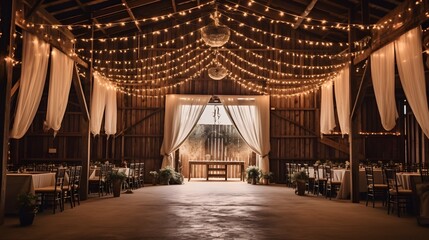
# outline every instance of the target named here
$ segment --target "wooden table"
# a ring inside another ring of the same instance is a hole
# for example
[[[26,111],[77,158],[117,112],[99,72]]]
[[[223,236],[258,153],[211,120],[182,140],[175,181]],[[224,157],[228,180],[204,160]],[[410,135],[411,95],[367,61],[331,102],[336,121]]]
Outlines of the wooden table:
[[[227,166],[230,165],[240,165],[240,180],[244,181],[244,161],[227,161],[207,160],[190,160],[189,163],[189,172],[188,181],[190,181],[192,174],[192,165],[206,165],[206,168],[207,180],[209,180],[209,177],[214,176],[220,177],[221,176],[225,178],[225,182],[227,179]],[[210,174],[209,175],[210,171],[216,171],[225,172],[222,174]],[[225,167],[223,168],[211,168],[209,167],[214,165],[220,165]]]

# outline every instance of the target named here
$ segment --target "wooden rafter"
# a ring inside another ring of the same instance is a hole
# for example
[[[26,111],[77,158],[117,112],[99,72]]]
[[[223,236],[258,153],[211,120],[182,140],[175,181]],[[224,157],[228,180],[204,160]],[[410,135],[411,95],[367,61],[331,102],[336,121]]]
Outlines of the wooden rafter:
[[[295,29],[299,28],[305,17],[306,18],[308,16],[314,7],[318,0],[312,0],[307,6],[303,13],[300,16],[295,23],[293,27]]]
[[[30,9],[25,15],[25,19],[29,19],[35,11],[39,8],[41,4],[44,0],[36,0],[36,1]]]
[[[126,10],[128,13],[131,19],[135,24],[136,27],[141,34],[142,30],[140,26],[139,27],[139,23],[133,13],[131,9],[128,5],[126,0],[122,0],[123,5],[125,6]]]
[[[175,0],[171,0],[172,5],[174,13],[178,12],[177,11],[176,1]]]

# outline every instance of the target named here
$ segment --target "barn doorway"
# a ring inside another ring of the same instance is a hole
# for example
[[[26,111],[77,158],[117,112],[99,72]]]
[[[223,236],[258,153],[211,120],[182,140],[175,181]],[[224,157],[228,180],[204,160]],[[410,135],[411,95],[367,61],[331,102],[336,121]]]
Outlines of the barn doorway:
[[[242,138],[228,116],[223,105],[215,98],[210,101],[204,111],[196,126],[179,149],[180,159],[182,167],[182,174],[189,179],[190,170],[189,165],[189,161],[201,160],[220,161],[244,161],[244,169],[251,165],[256,165],[256,155]],[[237,165],[228,165],[226,173],[228,180],[239,180],[241,177],[241,166]],[[202,165],[192,166],[192,179],[207,179],[207,167]],[[224,174],[223,169],[225,166],[218,165],[218,166],[213,165],[211,168],[219,168],[219,171],[211,171],[210,173],[214,175],[220,175],[217,177],[210,177],[211,180],[224,179],[220,176]]]

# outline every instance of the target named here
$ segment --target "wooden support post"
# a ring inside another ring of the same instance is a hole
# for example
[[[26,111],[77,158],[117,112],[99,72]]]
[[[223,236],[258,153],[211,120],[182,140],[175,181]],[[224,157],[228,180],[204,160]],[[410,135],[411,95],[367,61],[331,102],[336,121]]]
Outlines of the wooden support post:
[[[1,30],[0,45],[0,127],[1,129],[0,146],[2,150],[0,169],[1,174],[0,179],[0,226],[4,223],[5,204],[6,186],[6,172],[8,156],[9,127],[10,115],[10,99],[12,80],[13,64],[12,60],[13,46],[13,34],[15,30],[15,0],[1,0],[0,15],[1,22],[0,26]]]
[[[358,147],[359,143],[358,138],[358,125],[357,118],[350,117],[350,122],[349,145],[350,170],[351,196],[351,201],[354,203],[359,203],[359,156]],[[356,84],[356,77],[355,66],[352,64],[350,64],[349,80],[350,82],[350,109],[353,109],[354,104],[354,100],[356,95],[358,84]],[[349,44],[349,53],[353,52],[354,48],[352,43],[356,40],[356,31],[353,27],[349,32],[348,40]],[[355,9],[351,8],[349,10],[349,24],[353,24],[355,21]]]
[[[84,122],[84,116],[82,116],[81,124],[82,138],[82,155],[83,159],[82,164],[82,171],[81,196],[82,200],[86,200],[88,198],[89,178],[89,172],[91,156],[90,157],[91,141],[90,120]],[[91,105],[92,90],[93,76],[93,52],[94,45],[92,40],[91,43],[91,61],[89,65],[88,72],[88,78],[90,86],[89,91],[84,93],[86,96],[90,95],[86,98],[89,99],[87,106]],[[91,33],[91,38],[95,37],[94,36],[94,32],[95,26],[93,22]],[[84,112],[83,115],[88,114]]]

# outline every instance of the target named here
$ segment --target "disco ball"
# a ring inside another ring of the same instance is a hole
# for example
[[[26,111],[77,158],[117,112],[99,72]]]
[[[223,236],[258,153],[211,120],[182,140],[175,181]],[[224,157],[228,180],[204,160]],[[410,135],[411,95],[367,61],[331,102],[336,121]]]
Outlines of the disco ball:
[[[226,69],[221,66],[215,66],[217,67],[212,67],[208,69],[208,73],[209,77],[213,79],[214,80],[220,80],[224,78],[228,73]]]
[[[229,40],[230,36],[230,29],[227,27],[223,25],[219,25],[215,23],[212,23],[202,28],[201,31],[202,38],[206,44],[212,47],[220,47],[222,46]]]

